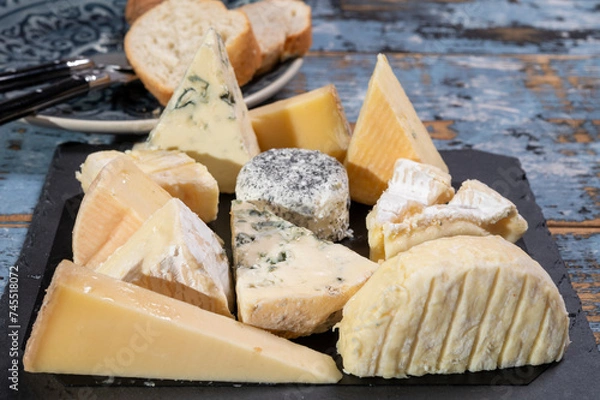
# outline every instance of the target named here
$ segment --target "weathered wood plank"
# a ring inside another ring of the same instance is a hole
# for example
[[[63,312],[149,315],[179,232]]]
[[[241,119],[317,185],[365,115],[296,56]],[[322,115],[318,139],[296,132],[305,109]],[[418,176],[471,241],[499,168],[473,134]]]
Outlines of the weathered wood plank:
[[[549,3],[543,0],[504,1],[470,0],[406,0],[392,1],[380,0],[369,2],[354,0],[320,1],[308,0],[313,9],[314,33],[313,50],[365,52],[377,52],[382,51],[428,53],[510,54],[545,53],[595,54],[600,43],[600,7],[595,0],[579,1],[573,0]]]

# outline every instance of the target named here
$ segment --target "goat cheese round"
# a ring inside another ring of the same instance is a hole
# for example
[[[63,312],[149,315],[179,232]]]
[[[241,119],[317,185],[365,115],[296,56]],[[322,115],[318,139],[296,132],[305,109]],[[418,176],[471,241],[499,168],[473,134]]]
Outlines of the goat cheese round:
[[[349,229],[349,215],[350,199],[347,173],[342,164],[334,158],[319,151],[294,148],[271,149],[252,158],[241,170],[237,178],[235,193],[238,200],[247,201],[263,201],[271,212],[292,223],[309,229],[321,239],[336,241],[352,235]]]

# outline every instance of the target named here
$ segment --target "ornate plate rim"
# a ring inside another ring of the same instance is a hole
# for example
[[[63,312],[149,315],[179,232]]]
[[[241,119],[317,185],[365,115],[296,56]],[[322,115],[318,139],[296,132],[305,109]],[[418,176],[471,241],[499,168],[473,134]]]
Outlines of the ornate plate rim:
[[[23,122],[38,126],[63,129],[73,131],[88,133],[123,134],[132,134],[143,135],[148,133],[156,124],[159,119],[117,120],[95,120],[60,117],[45,115],[43,113],[23,118]],[[251,108],[261,103],[274,95],[278,92],[297,74],[303,63],[303,58],[297,58],[288,64],[287,70],[271,83],[263,88],[249,95],[244,98],[246,105]]]

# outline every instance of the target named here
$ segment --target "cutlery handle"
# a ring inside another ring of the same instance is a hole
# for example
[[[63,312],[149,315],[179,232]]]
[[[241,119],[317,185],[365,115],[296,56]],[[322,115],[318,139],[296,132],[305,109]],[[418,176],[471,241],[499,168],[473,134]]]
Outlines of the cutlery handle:
[[[89,59],[72,59],[70,60],[59,60],[31,67],[7,71],[0,73],[0,93],[2,93],[23,88],[50,81],[54,79],[69,76],[72,72],[93,67],[94,63]]]
[[[37,89],[33,92],[13,98],[8,99],[0,103],[0,124],[15,120],[33,113],[37,111],[79,95],[85,93],[89,90],[91,82],[98,80],[95,75],[87,75],[82,76],[74,75],[47,86]]]

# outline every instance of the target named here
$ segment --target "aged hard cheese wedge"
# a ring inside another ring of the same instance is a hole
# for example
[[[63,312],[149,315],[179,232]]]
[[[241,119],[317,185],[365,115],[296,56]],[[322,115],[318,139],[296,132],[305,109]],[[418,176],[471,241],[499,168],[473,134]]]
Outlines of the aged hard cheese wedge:
[[[76,217],[73,231],[72,246],[74,263],[88,267],[94,268],[104,261],[120,246],[124,244],[146,219],[165,204],[172,198],[167,192],[154,182],[136,166],[129,156],[122,155],[110,162],[102,169],[85,194]]]
[[[289,149],[271,149],[256,156],[242,168],[237,179],[236,196],[238,200],[254,200],[265,201],[268,209],[278,216],[298,225],[309,229],[322,239],[336,241],[340,240],[350,235],[349,224],[349,211],[350,201],[347,175],[343,165],[333,158],[318,151],[293,148]]]
[[[233,306],[233,289],[228,260],[221,240],[203,221],[178,199],[173,198],[150,216],[138,230],[102,264],[98,267],[96,271],[146,288],[226,316],[233,317],[230,310]]]
[[[527,365],[537,365],[560,360],[569,342],[569,319],[564,302],[552,280],[543,268],[518,247],[497,236],[479,237],[459,236],[426,242],[383,263],[373,276],[348,302],[344,308],[342,321],[338,325],[339,331],[338,352],[342,355],[344,371],[359,376],[380,376],[385,378],[457,373]]]
[[[288,148],[292,147],[317,150],[336,158],[340,162],[344,161],[350,138],[350,128],[335,86],[332,84],[283,100],[252,109],[249,113],[260,149],[264,151],[274,148]]]
[[[420,243],[438,238],[462,235],[474,235],[478,236],[493,235],[499,235],[512,242],[516,241],[524,234],[528,227],[527,223],[519,213],[514,204],[486,185],[476,180],[466,180],[461,186],[456,194],[448,204],[438,204],[430,206],[406,216],[398,221],[384,221],[380,218],[379,222],[370,221],[369,226],[374,232],[373,236],[378,231],[382,233],[383,241],[383,252],[376,241],[371,250],[371,259],[387,259]]]
[[[125,154],[129,155],[137,166],[155,182],[168,192],[172,196],[180,199],[194,212],[198,214],[203,221],[208,222],[215,220],[218,212],[219,191],[217,183],[205,166],[197,162],[186,154],[179,151],[153,150],[148,149],[140,150],[134,150],[124,152],[113,150],[95,152],[89,155],[81,166],[81,170],[76,172],[76,177],[81,183],[83,191],[87,192],[89,186],[104,166],[109,162],[120,155]]]
[[[296,344],[263,331],[185,303],[75,265],[64,260],[57,268],[26,346],[23,362],[26,371],[111,376],[212,381],[334,383],[340,379],[341,375],[331,357]]]
[[[234,201],[232,205],[232,237],[238,310],[238,320],[268,330],[285,337],[292,338],[326,331],[339,321],[341,309],[349,298],[360,288],[379,266],[342,245],[320,240],[308,230],[294,225],[274,215],[259,203]]]
[[[384,227],[393,224],[400,223],[411,215],[422,212],[426,206],[448,202],[454,196],[454,190],[451,184],[451,176],[447,173],[432,165],[414,162],[408,159],[400,159],[395,162],[393,178],[389,181],[387,188],[367,216],[366,221],[370,251],[370,258],[375,261],[388,258],[386,254]]]
[[[426,129],[417,115],[411,103],[393,72],[385,56],[379,53],[373,74],[370,80],[365,100],[361,108],[348,150],[345,164],[348,171],[352,199],[365,204],[373,205],[386,188],[387,182],[392,178],[395,161],[399,158],[405,158],[433,165],[448,173],[448,169],[433,143]]]
[[[248,115],[248,111],[224,49],[222,41],[216,32],[210,28],[206,34],[203,41],[179,86],[163,112],[156,127],[150,132],[149,145],[164,149],[175,149],[183,151],[207,167],[218,183],[220,191],[227,193],[233,193],[235,189],[235,180],[241,167],[260,151]]]

